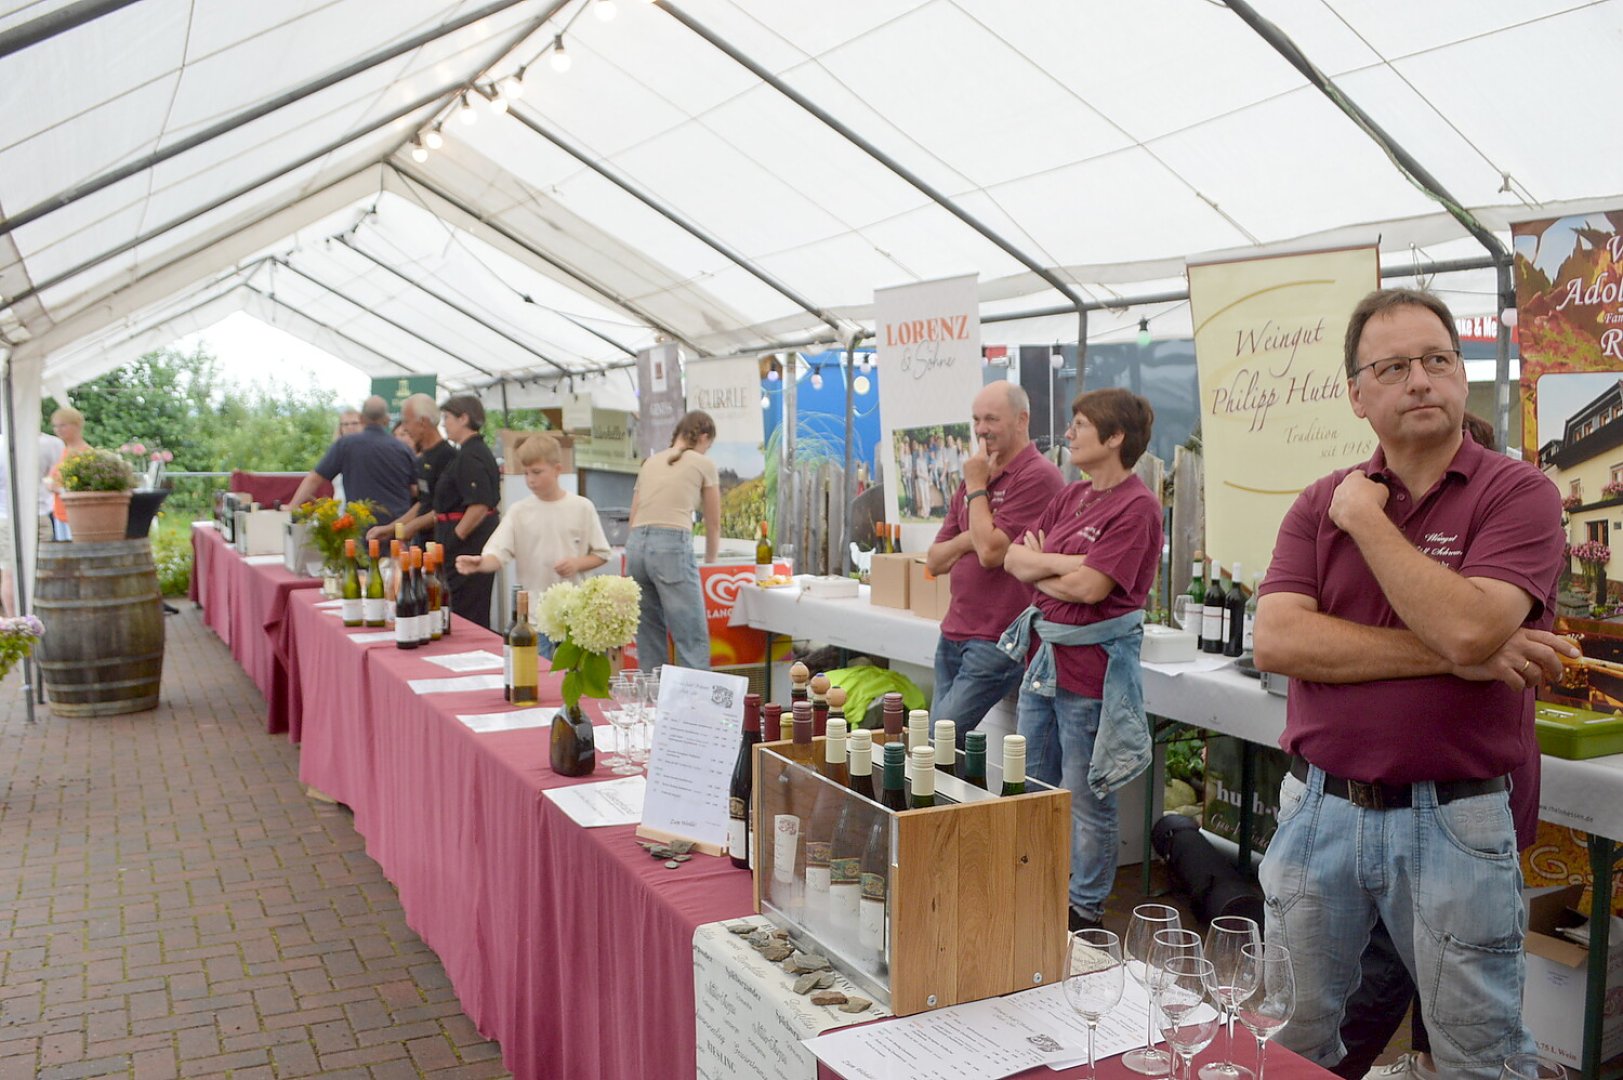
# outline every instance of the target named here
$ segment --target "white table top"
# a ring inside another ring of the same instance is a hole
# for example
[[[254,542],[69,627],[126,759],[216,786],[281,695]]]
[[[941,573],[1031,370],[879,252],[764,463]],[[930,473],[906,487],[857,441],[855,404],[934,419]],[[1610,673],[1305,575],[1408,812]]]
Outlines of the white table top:
[[[741,587],[730,623],[816,641],[931,667],[939,635],[939,623],[900,610],[870,605],[866,585],[855,599],[830,600],[805,595],[798,586],[766,589]],[[1232,668],[1172,675],[1177,665],[1145,666],[1142,681],[1147,712],[1264,745],[1277,746],[1285,724],[1285,699],[1262,690],[1259,682]],[[1623,841],[1623,754],[1579,761],[1543,755],[1540,815],[1541,819]]]

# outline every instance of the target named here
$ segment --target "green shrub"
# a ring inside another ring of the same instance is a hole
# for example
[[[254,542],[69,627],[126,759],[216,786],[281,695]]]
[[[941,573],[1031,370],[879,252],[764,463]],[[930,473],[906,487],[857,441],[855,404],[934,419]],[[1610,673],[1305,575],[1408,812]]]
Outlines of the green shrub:
[[[153,554],[159,583],[162,594],[167,597],[183,597],[188,593],[192,571],[193,555],[189,526],[184,531],[163,527],[160,523],[160,528],[154,532],[152,538]]]

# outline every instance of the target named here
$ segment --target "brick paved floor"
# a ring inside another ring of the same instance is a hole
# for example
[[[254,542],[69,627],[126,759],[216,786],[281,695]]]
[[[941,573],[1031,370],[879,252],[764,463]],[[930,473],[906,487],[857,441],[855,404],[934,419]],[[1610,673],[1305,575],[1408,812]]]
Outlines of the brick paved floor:
[[[407,926],[394,891],[364,850],[346,809],[307,800],[297,780],[297,748],[263,730],[264,701],[191,604],[181,602],[182,613],[169,617],[162,704],[155,712],[95,720],[58,718],[42,707],[32,728],[26,722],[18,672],[0,687],[0,1080],[93,1077],[504,1077],[497,1045],[481,1038],[461,1009],[436,956]]]

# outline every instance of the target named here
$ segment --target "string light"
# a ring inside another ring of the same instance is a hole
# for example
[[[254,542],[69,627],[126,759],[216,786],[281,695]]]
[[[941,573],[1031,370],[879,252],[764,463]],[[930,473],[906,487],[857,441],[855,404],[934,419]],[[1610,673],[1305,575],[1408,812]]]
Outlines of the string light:
[[[780,378],[780,373],[776,365],[769,367],[766,377],[769,382],[777,382]]]
[[[500,84],[494,84],[491,88],[488,102],[492,112],[498,115],[506,113],[509,108],[509,103]]]
[[[813,390],[820,390],[823,388],[824,382],[821,372],[821,365],[814,368],[810,378],[810,383]]]
[[[549,60],[550,65],[554,71],[561,74],[566,72],[572,67],[572,56],[566,51],[561,34],[556,36]]]
[[[1137,345],[1141,348],[1146,348],[1151,344],[1152,340],[1147,317],[1141,317],[1138,324],[1137,341]]]
[[[760,402],[761,408],[764,410],[769,410],[771,406],[770,398],[767,394],[763,392]]]
[[[1507,328],[1514,329],[1518,322],[1518,312],[1516,304],[1516,297],[1514,293],[1506,293],[1500,298],[1501,308],[1499,314],[1499,322]]]
[[[864,374],[871,372],[873,365],[873,354],[869,352],[861,354],[858,362],[859,370]]]
[[[1060,345],[1056,343],[1051,351],[1050,360],[1051,368],[1056,371],[1060,370],[1064,365],[1065,360],[1063,351]]]
[[[411,144],[410,155],[413,160],[419,164],[424,163],[428,159],[429,153],[428,149],[424,146],[420,138],[413,138]]]
[[[593,7],[593,13],[600,22],[611,22],[617,15],[617,8],[615,0],[595,0]]]
[[[471,126],[477,123],[478,115],[472,106],[467,94],[463,93],[460,99],[460,106],[457,114],[460,122],[465,126]]]
[[[527,69],[522,67],[503,82],[503,90],[505,97],[510,101],[517,101],[523,98],[524,86],[523,80]]]
[[[430,129],[423,134],[422,139],[424,144],[428,150],[437,151],[443,147],[444,143],[444,138],[437,126]]]
[[[872,387],[870,381],[865,375],[859,375],[853,381],[853,389],[857,395],[866,395]]]

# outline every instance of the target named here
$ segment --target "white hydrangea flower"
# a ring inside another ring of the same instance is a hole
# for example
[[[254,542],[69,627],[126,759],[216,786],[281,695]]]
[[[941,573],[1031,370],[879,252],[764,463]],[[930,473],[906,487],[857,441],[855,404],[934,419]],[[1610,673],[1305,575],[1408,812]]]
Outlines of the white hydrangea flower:
[[[570,634],[573,613],[580,599],[578,587],[569,582],[560,582],[545,590],[535,607],[536,622],[541,632],[554,642],[562,643]]]
[[[640,617],[640,588],[634,580],[628,577],[602,575],[589,578],[578,589],[578,598],[570,610],[568,617],[571,639],[585,651],[602,654],[626,644],[635,637]]]

